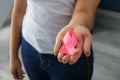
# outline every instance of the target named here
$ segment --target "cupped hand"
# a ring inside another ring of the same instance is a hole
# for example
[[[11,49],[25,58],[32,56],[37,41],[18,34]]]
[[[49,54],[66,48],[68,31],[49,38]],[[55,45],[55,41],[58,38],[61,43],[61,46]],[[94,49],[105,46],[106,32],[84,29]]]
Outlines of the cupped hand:
[[[80,57],[83,52],[87,57],[90,56],[90,50],[92,42],[92,36],[89,29],[87,27],[79,25],[72,25],[70,24],[66,26],[61,29],[56,38],[56,40],[54,48],[54,55],[56,55],[58,59],[58,61],[64,63],[68,63],[72,65],[73,64],[77,62],[77,61]],[[77,37],[78,41],[77,46],[76,44],[76,48],[77,52],[73,55],[61,53],[60,50],[63,45],[63,39],[67,31],[69,31],[70,30],[74,30],[75,33]]]

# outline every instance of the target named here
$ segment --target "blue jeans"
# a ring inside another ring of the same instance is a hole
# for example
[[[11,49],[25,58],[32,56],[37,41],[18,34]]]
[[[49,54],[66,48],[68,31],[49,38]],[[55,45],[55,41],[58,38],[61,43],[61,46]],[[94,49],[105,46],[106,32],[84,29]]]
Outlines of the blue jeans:
[[[88,80],[87,77],[88,77],[87,70],[86,58],[84,54],[82,54],[82,55],[77,62],[73,65],[65,64],[58,62],[57,57],[51,54],[42,54],[37,51],[23,38],[22,37],[21,43],[22,47],[21,48],[22,58],[25,69],[28,76],[30,80]],[[93,69],[93,52],[91,48],[91,54],[89,58],[87,59],[89,59],[90,67],[90,78],[92,77]]]

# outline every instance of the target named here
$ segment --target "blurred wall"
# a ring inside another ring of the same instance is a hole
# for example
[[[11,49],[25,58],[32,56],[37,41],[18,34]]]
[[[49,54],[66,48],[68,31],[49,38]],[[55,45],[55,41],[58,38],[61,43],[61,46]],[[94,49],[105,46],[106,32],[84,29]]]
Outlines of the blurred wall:
[[[0,28],[4,25],[6,24],[4,23],[10,20],[11,13],[13,2],[13,0],[0,0]]]

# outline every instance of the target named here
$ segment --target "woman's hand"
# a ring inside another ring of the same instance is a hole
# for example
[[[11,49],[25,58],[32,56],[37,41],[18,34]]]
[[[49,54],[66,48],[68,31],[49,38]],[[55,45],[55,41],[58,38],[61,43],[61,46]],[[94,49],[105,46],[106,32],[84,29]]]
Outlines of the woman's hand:
[[[10,72],[15,80],[18,79],[18,80],[22,80],[24,78],[24,74],[25,74],[23,70],[22,71],[21,63],[19,59],[14,59],[16,60],[11,60],[10,63],[9,68]]]
[[[71,65],[77,62],[77,61],[80,57],[83,52],[86,56],[89,56],[90,55],[90,51],[92,40],[92,36],[89,29],[87,27],[79,25],[74,25],[68,24],[70,25],[65,26],[58,34],[56,38],[56,42],[54,48],[54,54],[58,57],[58,61],[60,62],[67,63],[71,64]],[[59,51],[60,49],[63,45],[63,39],[67,31],[69,31],[70,30],[74,30],[74,32],[75,32],[78,39],[78,43],[76,47],[76,49],[78,52],[73,55],[65,54],[64,54]]]

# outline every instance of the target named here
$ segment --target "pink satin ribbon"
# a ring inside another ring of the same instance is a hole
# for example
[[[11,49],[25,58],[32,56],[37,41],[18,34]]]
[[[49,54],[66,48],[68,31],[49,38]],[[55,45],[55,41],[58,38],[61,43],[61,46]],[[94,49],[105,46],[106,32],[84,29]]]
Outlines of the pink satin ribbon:
[[[64,43],[61,49],[60,50],[61,53],[66,54],[74,55],[77,51],[75,48],[78,42],[77,37],[74,31],[73,30],[69,30],[66,34],[63,39],[63,43]]]

